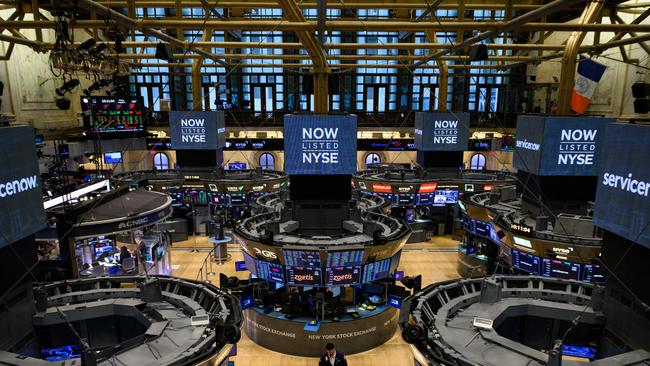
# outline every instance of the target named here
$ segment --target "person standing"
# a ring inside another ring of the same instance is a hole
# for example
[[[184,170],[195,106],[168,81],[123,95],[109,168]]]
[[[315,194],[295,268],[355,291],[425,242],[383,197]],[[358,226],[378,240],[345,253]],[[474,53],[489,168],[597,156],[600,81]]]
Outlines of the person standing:
[[[337,352],[333,343],[327,343],[326,347],[326,351],[324,355],[320,358],[319,366],[346,366],[348,365],[343,353],[341,352]]]

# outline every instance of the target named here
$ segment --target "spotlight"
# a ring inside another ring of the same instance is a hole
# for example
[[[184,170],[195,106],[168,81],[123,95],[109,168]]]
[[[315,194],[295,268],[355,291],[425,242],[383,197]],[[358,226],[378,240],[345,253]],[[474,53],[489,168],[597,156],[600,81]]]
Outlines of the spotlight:
[[[72,91],[72,90],[80,84],[80,81],[77,79],[71,79],[67,81],[63,83],[63,85],[55,90],[56,94],[62,97],[68,92]]]
[[[107,49],[107,45],[104,43],[100,43],[100,44],[93,48],[90,52],[92,54],[100,54],[106,50]]]
[[[409,324],[402,333],[403,338],[407,343],[412,344],[424,339],[425,334],[423,329],[417,325]]]
[[[71,105],[71,101],[69,99],[65,98],[58,98],[56,101],[56,106],[61,110],[69,110]]]
[[[96,43],[96,39],[95,41],[94,37],[83,42],[77,47],[77,51],[89,51]]]
[[[115,47],[115,52],[119,54],[121,53],[125,53],[125,50],[122,43],[124,40],[124,36],[119,32],[118,31],[115,35],[115,44],[114,49]]]

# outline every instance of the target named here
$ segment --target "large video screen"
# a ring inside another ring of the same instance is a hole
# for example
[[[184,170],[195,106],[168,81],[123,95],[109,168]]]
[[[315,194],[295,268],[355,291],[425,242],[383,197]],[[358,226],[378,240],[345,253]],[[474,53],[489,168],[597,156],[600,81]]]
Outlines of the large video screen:
[[[326,266],[329,267],[357,266],[363,264],[363,249],[358,250],[336,251],[328,252]]]
[[[286,115],[284,119],[285,154],[284,171],[288,174],[321,175],[338,175],[355,174],[357,170],[357,116],[349,115]]]
[[[145,119],[146,113],[142,97],[121,97],[94,96],[90,97],[82,97],[81,102],[82,113],[85,129],[92,133],[109,133],[132,132],[141,132],[145,130]]]
[[[415,129],[414,140],[417,150],[422,151],[465,151],[468,147],[470,119],[470,114],[465,112],[453,113],[416,112],[415,121]]]
[[[321,267],[320,255],[319,251],[303,250],[283,250],[284,264],[288,266],[301,267]]]
[[[216,150],[225,148],[225,138],[226,134],[224,113],[221,111],[169,111],[169,119],[172,148],[178,150]]]
[[[650,248],[650,192],[650,164],[648,160],[650,153],[650,126],[626,124],[609,124],[606,131],[607,141],[603,148],[599,173],[594,216],[593,220],[596,225],[615,234],[642,245]]]
[[[316,268],[304,267],[295,267],[287,266],[287,282],[289,285],[302,286],[322,286],[322,278],[321,273],[322,269],[320,267]]]
[[[0,146],[0,203],[0,247],[7,245],[34,233],[44,228],[46,224],[42,195],[38,162],[34,140],[34,128],[27,126],[0,128],[0,134],[3,142]]]
[[[544,132],[545,118],[540,116],[519,116],[517,120],[516,135],[516,142],[513,160],[514,167],[519,170],[535,174],[539,172],[542,145],[544,136]]]
[[[330,267],[326,268],[326,286],[342,286],[347,285],[356,284],[360,282],[361,272],[361,266],[343,266],[339,267]]]
[[[600,156],[605,134],[606,124],[614,122],[614,119],[602,118],[574,117],[546,117],[539,175],[544,176],[593,176],[597,175],[598,160]]]
[[[540,275],[540,257],[527,253],[512,249],[512,265],[514,268],[522,270],[532,274]]]
[[[581,265],[577,263],[553,259],[543,259],[542,266],[542,275],[548,277],[567,279],[579,281],[581,279],[580,274]]]

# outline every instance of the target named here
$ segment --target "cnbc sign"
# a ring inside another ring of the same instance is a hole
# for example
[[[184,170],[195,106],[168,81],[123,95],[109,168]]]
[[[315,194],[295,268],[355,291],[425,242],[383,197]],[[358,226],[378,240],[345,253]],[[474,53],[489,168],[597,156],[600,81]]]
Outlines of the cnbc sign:
[[[350,115],[287,115],[284,122],[285,156],[285,164],[284,169],[287,174],[325,175],[356,174],[357,124],[356,116]]]
[[[648,223],[650,219],[650,163],[646,160],[650,153],[650,126],[623,124],[609,124],[606,129],[607,143],[602,150],[600,158],[597,190],[594,215],[594,224],[613,233],[650,248],[650,227]]]
[[[514,157],[514,164],[517,169],[542,176],[593,176],[597,174],[598,159],[607,124],[614,119],[600,118],[521,116],[517,120],[516,146]]]
[[[423,112],[416,112],[414,139],[416,149],[420,151],[464,151],[468,149],[469,131],[469,113],[445,113]]]
[[[170,111],[169,116],[172,148],[179,150],[212,150],[223,149],[225,145],[225,119],[223,111],[189,111],[185,112],[177,111]]]

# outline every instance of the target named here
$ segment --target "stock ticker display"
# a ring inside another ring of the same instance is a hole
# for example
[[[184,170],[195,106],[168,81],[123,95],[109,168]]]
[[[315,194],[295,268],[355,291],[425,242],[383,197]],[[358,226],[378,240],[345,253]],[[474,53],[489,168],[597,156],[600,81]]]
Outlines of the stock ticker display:
[[[107,97],[83,97],[81,105],[82,107],[82,113],[86,130],[95,133],[142,132],[145,128],[145,109],[142,97],[131,98]]]

